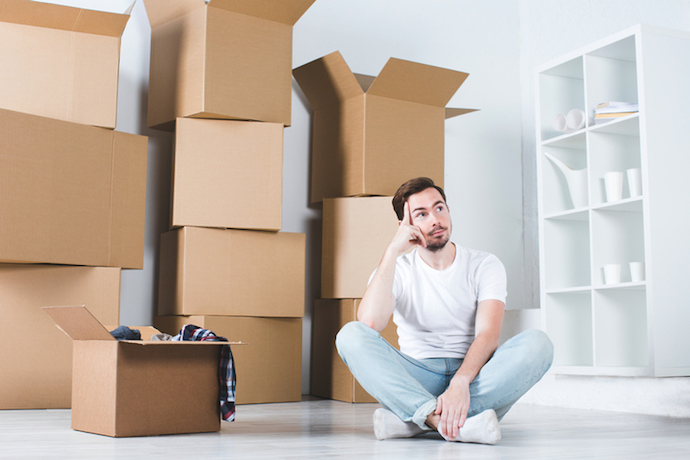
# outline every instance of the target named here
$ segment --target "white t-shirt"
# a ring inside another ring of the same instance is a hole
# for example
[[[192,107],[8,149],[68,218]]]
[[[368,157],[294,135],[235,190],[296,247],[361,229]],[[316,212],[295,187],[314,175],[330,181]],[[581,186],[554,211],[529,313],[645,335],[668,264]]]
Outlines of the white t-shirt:
[[[392,319],[398,327],[399,344],[402,352],[416,359],[433,358],[463,358],[475,337],[475,320],[478,303],[488,299],[495,299],[505,303],[507,294],[505,268],[498,258],[491,253],[456,246],[456,256],[451,266],[444,270],[437,270],[424,263],[416,249],[397,258],[393,290],[397,302]]]

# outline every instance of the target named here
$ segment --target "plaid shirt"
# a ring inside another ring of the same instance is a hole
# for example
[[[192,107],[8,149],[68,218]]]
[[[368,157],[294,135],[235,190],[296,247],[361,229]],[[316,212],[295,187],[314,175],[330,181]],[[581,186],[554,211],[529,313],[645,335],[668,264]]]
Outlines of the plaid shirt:
[[[222,419],[226,421],[234,421],[235,415],[236,376],[231,348],[228,344],[222,347],[219,369],[220,387],[220,406]],[[212,331],[204,329],[192,324],[186,324],[177,335],[170,339],[174,341],[216,341],[227,342],[227,338],[216,336]]]

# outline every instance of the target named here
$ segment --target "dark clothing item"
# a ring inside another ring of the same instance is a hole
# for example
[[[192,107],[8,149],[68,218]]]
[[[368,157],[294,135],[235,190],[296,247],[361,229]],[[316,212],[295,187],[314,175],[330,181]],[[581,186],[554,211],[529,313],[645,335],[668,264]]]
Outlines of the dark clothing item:
[[[118,340],[141,340],[141,335],[139,330],[135,329],[130,329],[128,326],[121,326],[110,332],[112,336]]]

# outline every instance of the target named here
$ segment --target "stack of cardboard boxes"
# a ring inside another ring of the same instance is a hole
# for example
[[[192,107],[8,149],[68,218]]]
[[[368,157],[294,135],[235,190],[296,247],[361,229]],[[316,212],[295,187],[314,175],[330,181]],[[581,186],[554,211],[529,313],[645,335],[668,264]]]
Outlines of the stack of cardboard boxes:
[[[147,147],[147,138],[115,131],[120,43],[120,37],[129,18],[128,14],[114,14],[22,0],[0,0],[0,185],[0,320],[4,326],[0,341],[0,409],[70,408],[72,340],[56,328],[53,320],[40,310],[45,305],[87,305],[99,321],[110,326],[119,324],[120,268],[143,269]]]
[[[302,320],[304,313],[305,255],[305,235],[281,231],[283,128],[290,125],[291,97],[292,26],[315,0],[247,0],[230,2],[218,0],[144,0],[152,30],[148,126],[175,132],[171,218],[171,230],[161,236],[158,313],[153,324],[162,331],[175,335],[184,324],[193,323],[235,341],[247,342],[249,346],[233,348],[237,377],[237,404],[301,400]]]
[[[427,176],[443,187],[444,169],[444,119],[469,112],[472,109],[450,109],[444,107],[469,74],[391,58],[377,77],[353,74],[340,54],[336,52],[295,69],[293,73],[314,110],[313,125],[311,196],[312,203],[323,202],[323,236],[321,298],[314,305],[311,381],[311,393],[317,396],[349,402],[375,402],[356,381],[338,355],[334,346],[335,335],[344,324],[356,319],[356,311],[370,276],[396,232],[398,224],[391,202],[392,196],[402,183],[414,177]],[[390,322],[381,335],[397,348],[397,336],[394,323]]]

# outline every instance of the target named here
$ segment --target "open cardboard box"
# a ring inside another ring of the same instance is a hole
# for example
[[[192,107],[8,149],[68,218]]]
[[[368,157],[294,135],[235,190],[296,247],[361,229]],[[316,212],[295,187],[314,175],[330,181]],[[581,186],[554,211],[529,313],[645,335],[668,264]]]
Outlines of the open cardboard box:
[[[145,340],[158,331],[150,327],[137,328],[142,332],[143,341],[116,340],[102,324],[83,306],[43,307],[63,331],[73,339],[72,412],[72,429],[115,437],[141,436],[220,431],[219,366],[222,345],[238,345],[238,342],[178,342]]]
[[[474,111],[474,109],[457,109],[444,107],[469,75],[466,73],[393,58],[388,61],[377,77],[356,74],[351,71],[340,53],[337,51],[293,70],[293,74],[313,109],[311,202],[315,203],[327,198],[372,195],[393,196],[400,185],[411,178],[422,176],[431,177],[439,186],[443,186],[444,172],[444,119]]]
[[[148,126],[172,131],[177,117],[189,117],[249,120],[280,123],[287,126],[291,125],[292,69],[292,27],[316,0],[144,0],[152,31],[149,99],[148,106]]]
[[[0,0],[0,90],[0,108],[84,124],[108,128],[116,128],[116,119],[121,35],[129,18],[129,12],[117,14],[26,0]]]

